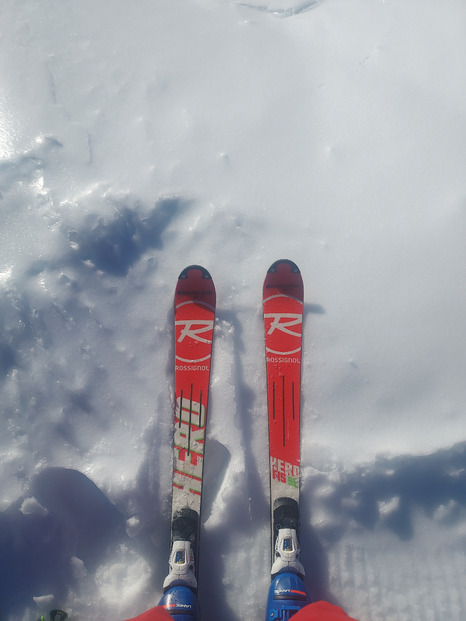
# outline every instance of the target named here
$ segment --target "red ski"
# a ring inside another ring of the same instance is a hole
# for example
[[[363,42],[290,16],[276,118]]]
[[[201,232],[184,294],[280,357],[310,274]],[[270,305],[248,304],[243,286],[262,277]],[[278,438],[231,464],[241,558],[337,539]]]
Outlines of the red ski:
[[[180,581],[195,589],[197,585],[197,572],[206,424],[216,298],[215,288],[211,276],[205,268],[194,265],[183,270],[179,277],[175,293],[175,398],[172,509],[172,547],[170,557],[170,572],[164,583],[164,589],[168,589],[173,582]]]
[[[272,546],[274,562],[272,573],[277,573],[285,567],[294,567],[301,575],[304,571],[298,560],[298,540],[300,468],[300,411],[303,283],[299,268],[290,260],[278,260],[270,267],[266,276],[263,289],[263,300],[265,335],[270,464],[270,482],[272,525]],[[288,551],[295,553],[288,556],[282,551],[276,549],[282,545],[288,547]]]

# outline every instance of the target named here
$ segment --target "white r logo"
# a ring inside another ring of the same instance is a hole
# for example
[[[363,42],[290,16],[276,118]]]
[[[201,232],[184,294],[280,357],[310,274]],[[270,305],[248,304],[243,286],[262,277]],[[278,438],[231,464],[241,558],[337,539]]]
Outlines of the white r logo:
[[[272,354],[283,355],[290,355],[298,353],[301,349],[301,332],[299,327],[295,330],[291,329],[295,326],[300,326],[302,323],[302,313],[266,313],[263,318],[272,320],[267,331],[267,336],[275,334],[275,336],[267,339],[266,351]],[[295,337],[298,341],[288,338],[288,336]],[[276,333],[284,333],[282,335]]]
[[[213,329],[213,320],[179,320],[175,321],[175,325],[184,326],[177,341],[182,342],[187,337],[189,337],[196,341],[208,344],[213,340],[205,338],[200,335]],[[201,326],[199,327],[192,327],[194,326]]]
[[[273,320],[271,323],[267,334],[271,334],[277,329],[287,334],[298,337],[301,337],[301,333],[288,329],[292,326],[298,325],[302,323],[302,315],[295,313],[268,313],[263,316],[268,319],[272,318]],[[288,319],[288,321],[281,322],[280,319]]]

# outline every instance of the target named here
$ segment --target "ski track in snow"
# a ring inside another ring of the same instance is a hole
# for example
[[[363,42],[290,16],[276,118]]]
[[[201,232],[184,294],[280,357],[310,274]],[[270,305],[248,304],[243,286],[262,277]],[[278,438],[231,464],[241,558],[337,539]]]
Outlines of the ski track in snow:
[[[361,621],[464,621],[466,564],[466,429],[464,425],[464,295],[465,164],[464,10],[459,3],[292,0],[243,1],[191,0],[181,12],[172,1],[142,2],[140,11],[131,11],[126,3],[4,1],[1,8],[0,66],[5,79],[0,101],[0,489],[0,617],[6,621],[34,621],[54,606],[66,608],[74,621],[113,620],[133,616],[157,603],[168,559],[173,391],[173,291],[179,271],[191,262],[205,265],[213,275],[218,295],[206,457],[199,595],[205,619],[262,619],[269,579],[269,552],[265,383],[260,292],[265,270],[273,260],[287,257],[299,263],[305,282],[301,555],[312,597],[336,602]]]
[[[370,467],[362,467],[346,475],[338,473],[337,483],[332,483],[332,477],[321,473],[310,475],[305,495],[311,533],[303,529],[302,538],[304,559],[309,549],[308,567],[321,566],[321,555],[329,559],[330,575],[315,575],[311,568],[310,588],[315,598],[334,599],[333,593],[338,592],[338,600],[364,621],[373,621],[382,617],[403,619],[419,618],[425,611],[425,600],[431,601],[428,618],[438,620],[447,617],[460,619],[464,609],[462,591],[459,587],[466,571],[464,548],[466,505],[466,444],[462,443],[449,450],[443,450],[428,456],[405,457],[401,456],[388,460],[379,460]]]

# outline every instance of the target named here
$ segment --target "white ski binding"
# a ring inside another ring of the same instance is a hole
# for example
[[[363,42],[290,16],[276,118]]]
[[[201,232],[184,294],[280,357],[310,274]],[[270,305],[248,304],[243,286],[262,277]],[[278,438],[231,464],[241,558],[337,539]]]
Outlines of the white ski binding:
[[[278,534],[275,543],[275,558],[271,570],[271,574],[274,575],[285,570],[290,570],[295,572],[302,576],[304,575],[304,568],[299,559],[299,545],[296,530],[289,528],[282,528],[278,530]]]
[[[164,590],[168,588],[174,583],[183,584],[193,589],[197,589],[197,580],[195,575],[194,556],[190,542],[185,540],[178,540],[173,542],[172,548],[169,561],[170,572],[165,579],[163,585]]]

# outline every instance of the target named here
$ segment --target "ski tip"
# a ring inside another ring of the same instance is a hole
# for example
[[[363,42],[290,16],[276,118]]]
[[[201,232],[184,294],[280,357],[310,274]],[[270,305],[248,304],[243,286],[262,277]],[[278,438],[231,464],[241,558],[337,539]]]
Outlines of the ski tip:
[[[281,259],[274,262],[268,270],[264,281],[263,294],[264,301],[269,299],[272,295],[284,295],[289,297],[293,297],[299,301],[303,302],[304,291],[302,275],[297,265],[292,261],[288,259]]]
[[[272,264],[268,270],[268,273],[274,273],[280,270],[283,266],[287,265],[292,273],[300,273],[300,271],[297,265],[292,261],[288,259],[281,259],[276,261]]]
[[[208,280],[208,279],[212,280],[212,278],[210,274],[207,269],[199,265],[191,265],[183,269],[179,276],[179,279],[183,280],[188,278],[189,274],[192,270],[197,270],[201,272],[201,277],[204,279]]]
[[[197,265],[190,265],[181,272],[178,278],[175,289],[175,309],[182,307],[186,304],[191,304],[200,305],[211,312],[215,310],[216,298],[215,286],[212,278],[210,274],[204,267]],[[179,319],[182,320],[202,319],[203,321],[207,319],[206,317],[191,316],[188,311],[188,316]],[[196,345],[203,343],[207,344],[210,339],[206,340],[204,337],[199,339],[196,335],[194,340]],[[190,350],[193,343],[188,343]],[[198,334],[194,330],[191,334]]]

